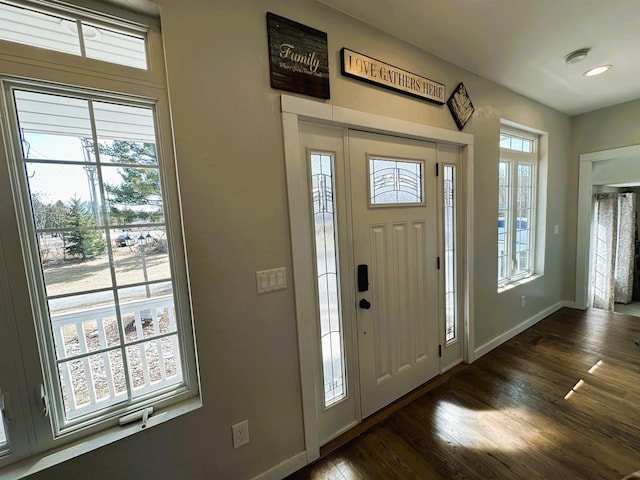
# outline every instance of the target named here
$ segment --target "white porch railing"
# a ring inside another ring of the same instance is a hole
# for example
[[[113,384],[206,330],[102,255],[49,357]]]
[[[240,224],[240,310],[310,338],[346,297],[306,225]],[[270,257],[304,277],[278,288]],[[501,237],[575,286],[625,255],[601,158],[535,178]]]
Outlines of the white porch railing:
[[[173,295],[166,295],[119,304],[123,328],[118,327],[115,305],[111,305],[55,315],[51,318],[60,378],[67,418],[72,419],[167,386],[183,382],[176,326]],[[120,338],[123,331],[125,338]]]

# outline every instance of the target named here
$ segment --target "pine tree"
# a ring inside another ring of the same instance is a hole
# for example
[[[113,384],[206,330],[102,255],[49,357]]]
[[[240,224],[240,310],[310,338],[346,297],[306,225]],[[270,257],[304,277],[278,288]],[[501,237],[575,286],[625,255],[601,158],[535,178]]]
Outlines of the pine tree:
[[[71,256],[79,257],[83,260],[89,257],[106,252],[106,243],[95,229],[95,221],[91,207],[86,202],[82,202],[79,198],[75,197],[68,202],[65,218],[65,227],[76,227],[78,230],[73,230],[64,234],[65,248],[66,253]]]
[[[109,207],[112,223],[131,224],[138,220],[153,222],[161,221],[163,217],[162,200],[160,180],[155,143],[139,143],[120,140],[116,140],[109,144],[99,144],[99,151],[102,156],[109,156],[112,162],[139,165],[143,168],[129,167],[121,167],[118,172],[121,178],[121,183],[117,185],[105,184],[105,189],[109,196]]]

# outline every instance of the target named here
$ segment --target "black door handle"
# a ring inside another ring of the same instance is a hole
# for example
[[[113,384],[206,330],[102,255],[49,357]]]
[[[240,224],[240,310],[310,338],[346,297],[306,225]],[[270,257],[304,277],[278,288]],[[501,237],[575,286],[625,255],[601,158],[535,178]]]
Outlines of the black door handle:
[[[371,303],[365,299],[364,298],[359,301],[359,307],[367,310],[371,308]]]

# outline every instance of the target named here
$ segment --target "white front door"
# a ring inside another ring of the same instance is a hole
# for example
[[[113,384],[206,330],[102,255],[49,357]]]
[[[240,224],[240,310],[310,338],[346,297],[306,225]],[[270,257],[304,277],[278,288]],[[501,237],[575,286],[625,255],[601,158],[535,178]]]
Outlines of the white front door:
[[[356,272],[356,300],[361,413],[363,419],[439,374],[438,283],[437,259],[438,251],[436,144],[356,131],[349,131],[349,152],[354,268]]]
[[[304,175],[308,180],[308,192],[314,262],[309,266],[314,275],[315,309],[307,315],[316,333],[317,358],[316,377],[323,381],[315,387],[319,442],[324,444],[368,416],[439,374],[438,342],[438,238],[436,162],[436,146],[432,143],[348,130],[342,128],[300,123],[300,150]]]

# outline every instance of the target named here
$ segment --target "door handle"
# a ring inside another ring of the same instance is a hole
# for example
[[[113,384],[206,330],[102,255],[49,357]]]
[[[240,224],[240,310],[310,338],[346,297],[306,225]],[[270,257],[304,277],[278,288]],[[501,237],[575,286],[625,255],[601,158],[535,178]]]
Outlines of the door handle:
[[[363,309],[367,310],[371,308],[371,303],[365,299],[364,298],[360,300],[358,305],[359,305],[360,308]]]

